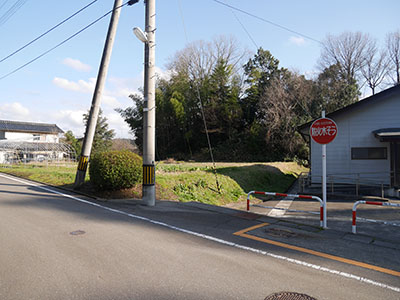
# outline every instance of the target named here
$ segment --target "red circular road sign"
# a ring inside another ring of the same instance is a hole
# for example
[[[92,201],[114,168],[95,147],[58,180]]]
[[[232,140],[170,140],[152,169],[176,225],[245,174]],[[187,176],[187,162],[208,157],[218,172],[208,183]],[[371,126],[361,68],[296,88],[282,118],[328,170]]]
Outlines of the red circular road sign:
[[[332,120],[328,118],[320,118],[313,122],[310,128],[310,135],[312,139],[316,142],[320,144],[327,144],[333,141],[336,136],[337,132],[337,127],[336,123]]]

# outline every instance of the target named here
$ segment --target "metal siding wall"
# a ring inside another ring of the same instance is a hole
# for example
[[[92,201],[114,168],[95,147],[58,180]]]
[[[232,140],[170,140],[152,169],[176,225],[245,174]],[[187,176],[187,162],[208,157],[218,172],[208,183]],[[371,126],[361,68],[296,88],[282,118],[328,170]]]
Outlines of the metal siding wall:
[[[390,147],[389,143],[381,143],[374,135],[372,131],[382,128],[400,128],[400,97],[385,100],[366,107],[361,108],[356,111],[351,111],[332,119],[337,123],[338,129],[338,134],[335,140],[331,143],[327,145],[327,175],[331,174],[346,173],[381,172],[390,172]],[[387,147],[388,158],[385,160],[351,160],[351,147]],[[312,141],[311,144],[311,151],[312,155],[311,159],[312,173],[313,176],[321,176],[322,172],[321,168],[321,146]],[[381,175],[380,180],[389,183],[390,181],[389,175]],[[322,180],[315,177],[313,182],[319,182]]]

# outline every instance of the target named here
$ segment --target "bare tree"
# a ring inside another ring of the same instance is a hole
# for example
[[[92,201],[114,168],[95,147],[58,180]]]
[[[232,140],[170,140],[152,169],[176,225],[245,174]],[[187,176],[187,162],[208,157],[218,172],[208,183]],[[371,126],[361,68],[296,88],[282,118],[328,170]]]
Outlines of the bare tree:
[[[137,153],[138,151],[137,147],[135,146],[134,141],[129,139],[125,139],[117,138],[118,139],[113,139],[112,142],[111,150],[128,150]]]
[[[300,148],[302,144],[302,140],[300,136],[296,135],[296,131],[297,125],[309,120],[312,118],[310,108],[314,86],[312,81],[306,79],[302,76],[286,70],[282,76],[274,78],[269,86],[261,96],[259,110],[260,112],[258,120],[265,130],[265,142],[276,150],[293,157]]]
[[[248,58],[249,54],[248,51],[241,50],[238,46],[238,42],[232,37],[222,37],[224,36],[216,38],[211,42],[198,41],[191,43],[182,50],[177,52],[167,67],[174,72],[185,74],[192,80],[201,80],[211,75],[212,72],[218,61],[224,60],[229,65],[233,66],[234,70],[234,73],[240,73],[240,68]]]
[[[400,29],[395,32],[389,33],[386,38],[386,43],[390,61],[391,63],[391,70],[394,71],[395,78],[393,78],[395,84],[400,84]]]
[[[371,47],[373,47],[374,42],[369,35],[358,32],[344,32],[338,36],[328,35],[326,39],[323,43],[323,48],[321,53],[320,64],[321,69],[329,68],[332,65],[338,65],[342,75],[349,84],[353,83],[354,79],[358,79],[360,71],[365,63],[366,54],[370,52]]]
[[[365,54],[365,59],[363,67],[361,68],[361,72],[366,81],[367,85],[371,88],[373,95],[376,89],[382,82],[385,78],[388,73],[389,62],[386,50],[380,52],[376,46],[376,41],[372,42],[369,48],[369,52]]]

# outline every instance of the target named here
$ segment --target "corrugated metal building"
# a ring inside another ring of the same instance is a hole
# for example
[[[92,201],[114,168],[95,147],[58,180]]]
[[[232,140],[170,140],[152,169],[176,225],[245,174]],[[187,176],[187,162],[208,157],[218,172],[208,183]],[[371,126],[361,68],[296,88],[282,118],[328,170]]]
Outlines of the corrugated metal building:
[[[354,180],[368,180],[372,183],[387,185],[391,187],[400,188],[400,85],[397,85],[344,108],[331,113],[325,116],[337,122],[338,132],[334,141],[327,145],[327,176],[332,178],[336,178],[336,182],[350,182],[354,184]],[[311,182],[321,183],[322,171],[321,145],[311,141],[309,132],[312,121],[299,127],[299,131],[310,144]]]

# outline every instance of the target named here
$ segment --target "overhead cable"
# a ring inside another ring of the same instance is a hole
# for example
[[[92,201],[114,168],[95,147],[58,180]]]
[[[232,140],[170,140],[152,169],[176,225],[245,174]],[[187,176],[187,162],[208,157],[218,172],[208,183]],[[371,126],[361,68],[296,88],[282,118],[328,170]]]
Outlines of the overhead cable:
[[[27,66],[59,47],[78,35],[104,18],[114,11],[113,10],[113,9],[108,12],[94,21],[89,24],[72,35],[58,44],[46,51],[41,54],[30,61],[1,77],[0,76],[0,80],[1,80],[13,74]],[[117,9],[121,8],[124,6],[130,3],[131,3],[131,1],[127,1],[127,2],[118,7],[114,8]]]
[[[0,26],[4,24],[28,1],[26,0],[18,0],[0,17]],[[5,3],[1,6],[3,7]]]
[[[245,14],[262,21],[270,24],[276,27],[280,28],[284,30],[298,35],[318,43],[321,44],[322,44],[322,42],[316,39],[309,36],[293,30],[289,28],[274,22],[270,21],[266,19],[253,14],[233,6],[218,0],[211,0],[217,3],[235,10]]]
[[[257,44],[253,38],[250,33],[246,28],[242,22],[240,20],[233,10],[232,8],[231,11],[235,18],[241,26],[248,36],[250,40],[251,40],[253,44],[256,48],[257,49],[259,48]]]
[[[6,5],[9,0],[5,0],[3,3],[3,4],[0,5],[0,10]]]
[[[99,0],[95,0],[93,1],[76,12],[56,25],[51,28],[28,43],[23,46],[7,56],[0,60],[0,63],[6,60],[19,52],[35,42],[49,33],[66,22],[86,9],[93,4]]]
[[[185,23],[184,18],[183,12],[182,9],[181,0],[178,0],[178,4],[180,13],[183,26],[184,30],[185,37],[186,41],[187,44],[188,42],[188,37]]]

